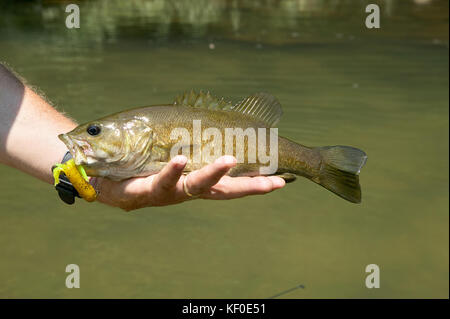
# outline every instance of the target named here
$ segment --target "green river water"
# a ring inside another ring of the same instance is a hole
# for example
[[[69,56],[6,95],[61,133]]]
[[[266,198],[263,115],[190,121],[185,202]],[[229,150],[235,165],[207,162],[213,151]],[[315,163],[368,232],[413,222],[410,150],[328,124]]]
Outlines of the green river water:
[[[8,167],[0,166],[0,298],[110,298],[266,298],[301,284],[305,287],[286,294],[282,298],[416,298],[449,297],[449,92],[448,1],[226,1],[99,1],[80,1],[81,29],[65,28],[65,1],[3,1],[0,5],[0,58],[46,95],[53,104],[80,122],[132,107],[171,102],[176,94],[192,88],[207,90],[235,101],[254,92],[264,91],[275,95],[283,105],[284,115],[278,127],[280,134],[306,145],[350,145],[364,149],[369,159],[361,174],[363,200],[360,205],[351,204],[303,178],[271,194],[229,201],[197,201],[161,208],[148,208],[128,213],[96,203],[79,202],[68,207],[58,199],[53,187]],[[372,2],[381,7],[381,29],[365,28],[365,6]],[[81,289],[67,289],[65,267],[73,263],[79,265],[81,272]],[[380,289],[368,289],[365,285],[367,264],[377,264],[380,269]]]

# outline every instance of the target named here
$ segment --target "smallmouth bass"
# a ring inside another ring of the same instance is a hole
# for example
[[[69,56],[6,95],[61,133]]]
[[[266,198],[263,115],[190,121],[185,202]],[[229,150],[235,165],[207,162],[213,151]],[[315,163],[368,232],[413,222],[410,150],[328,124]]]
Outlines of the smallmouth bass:
[[[188,162],[185,169],[186,173],[200,168],[212,162],[221,155],[232,155],[238,157],[238,164],[227,173],[231,176],[278,175],[288,182],[295,180],[296,176],[303,176],[322,186],[348,201],[355,203],[361,202],[361,192],[358,174],[368,158],[362,150],[347,146],[308,147],[277,135],[272,135],[274,127],[282,115],[281,105],[273,96],[263,93],[251,95],[235,105],[202,92],[198,93],[192,91],[177,97],[173,104],[151,106],[132,109],[114,114],[80,125],[70,132],[58,136],[65,143],[72,155],[76,165],[83,165],[88,176],[100,176],[115,180],[121,180],[137,176],[146,176],[157,173],[168,163],[173,156],[180,153],[187,154]],[[276,166],[274,170],[267,170],[268,160],[262,160],[260,155],[267,155],[267,148],[270,155],[270,160],[274,159]],[[196,123],[200,124],[204,130],[198,137]]]

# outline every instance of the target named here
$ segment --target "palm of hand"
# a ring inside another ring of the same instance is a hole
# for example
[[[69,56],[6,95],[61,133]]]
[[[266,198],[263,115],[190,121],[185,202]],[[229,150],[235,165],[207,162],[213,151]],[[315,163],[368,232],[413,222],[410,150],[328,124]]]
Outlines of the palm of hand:
[[[182,174],[187,161],[185,156],[176,156],[157,174],[146,177],[137,177],[118,182],[107,179],[99,179],[96,186],[99,192],[98,200],[108,205],[119,207],[127,211],[150,206],[163,206],[175,204],[196,198],[211,199],[217,200],[238,198],[250,195],[264,194],[283,187],[285,183],[283,179],[277,176],[237,177],[225,176],[229,169],[236,165],[236,159],[231,156],[224,156],[218,159],[213,163],[187,175]],[[184,182],[189,191],[194,197],[189,196],[184,189]]]

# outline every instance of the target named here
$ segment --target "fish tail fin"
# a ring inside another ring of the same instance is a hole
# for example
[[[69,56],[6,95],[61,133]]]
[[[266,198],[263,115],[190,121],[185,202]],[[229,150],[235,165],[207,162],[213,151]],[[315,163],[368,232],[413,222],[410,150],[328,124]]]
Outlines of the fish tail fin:
[[[314,181],[339,196],[353,203],[361,203],[361,190],[359,182],[359,174],[367,159],[367,155],[362,150],[347,146],[327,146],[316,148],[322,156],[322,164],[317,178],[313,178]]]

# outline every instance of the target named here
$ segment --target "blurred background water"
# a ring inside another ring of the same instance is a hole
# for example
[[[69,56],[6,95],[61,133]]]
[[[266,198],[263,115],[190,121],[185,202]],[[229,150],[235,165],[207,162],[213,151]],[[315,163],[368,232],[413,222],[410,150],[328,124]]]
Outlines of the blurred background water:
[[[279,125],[280,134],[307,145],[351,145],[364,149],[370,158],[361,173],[363,202],[359,205],[350,204],[311,182],[301,179],[281,190],[267,195],[228,201],[196,201],[163,208],[149,208],[129,213],[97,204],[84,203],[68,206],[59,201],[52,187],[5,166],[0,166],[0,297],[53,298],[92,297],[169,298],[265,298],[300,284],[305,286],[282,297],[289,298],[350,298],[449,297],[449,172],[448,149],[449,71],[448,1],[432,0],[339,1],[289,0],[242,1],[232,0],[165,1],[161,0],[33,1],[1,1],[0,5],[0,59],[10,65],[59,108],[80,122],[131,107],[171,102],[176,94],[192,88],[207,90],[235,101],[253,92],[264,91],[276,96],[284,107],[284,117]],[[65,288],[65,266],[71,263],[79,264],[81,271],[81,289]],[[381,10],[381,28],[368,30],[364,25],[368,3],[377,3]],[[365,266],[374,262],[381,271],[381,289],[365,288]],[[81,29],[67,29],[65,8],[71,1],[80,5]]]

